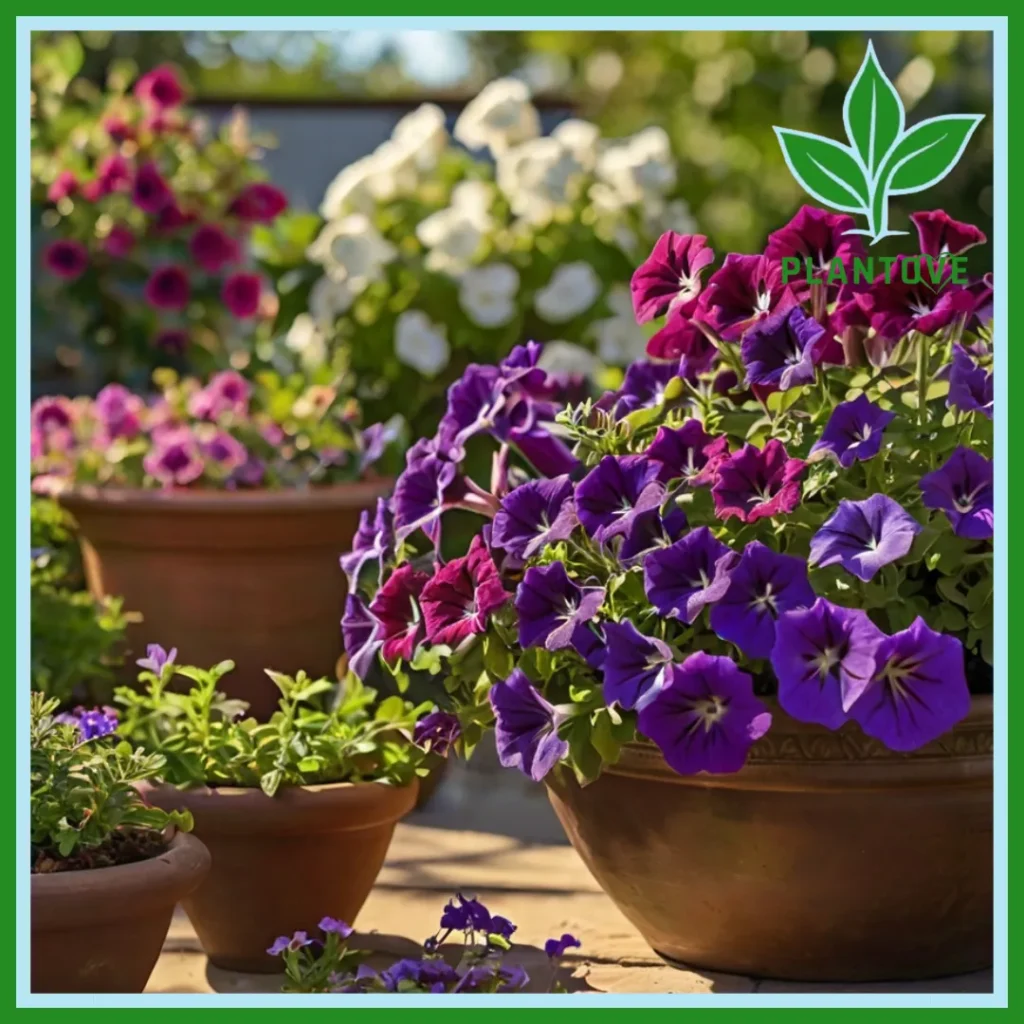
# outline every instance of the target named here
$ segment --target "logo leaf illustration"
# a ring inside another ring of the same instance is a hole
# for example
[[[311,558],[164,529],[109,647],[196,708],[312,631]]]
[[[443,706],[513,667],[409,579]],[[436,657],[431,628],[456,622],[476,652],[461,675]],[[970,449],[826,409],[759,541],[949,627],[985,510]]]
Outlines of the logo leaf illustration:
[[[846,131],[854,151],[858,154],[870,180],[874,180],[892,148],[903,134],[905,123],[905,111],[900,97],[878,62],[872,43],[869,41],[863,62],[845,97],[843,114]]]
[[[832,208],[848,213],[865,213],[870,207],[870,188],[862,167],[849,148],[835,141],[812,134],[774,127],[788,166],[798,183],[814,198]]]
[[[909,194],[927,189],[947,175],[959,160],[974,131],[983,119],[983,115],[946,115],[923,121],[909,129],[894,148],[886,161],[880,184],[888,195]]]

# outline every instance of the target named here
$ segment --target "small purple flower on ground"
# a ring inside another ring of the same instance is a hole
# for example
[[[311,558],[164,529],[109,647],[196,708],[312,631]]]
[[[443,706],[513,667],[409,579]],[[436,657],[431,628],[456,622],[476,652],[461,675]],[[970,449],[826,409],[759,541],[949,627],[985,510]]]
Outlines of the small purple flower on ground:
[[[570,948],[580,948],[582,944],[579,939],[569,933],[565,933],[559,938],[553,938],[546,940],[544,947],[545,954],[552,959],[558,959],[565,955],[566,951]]]

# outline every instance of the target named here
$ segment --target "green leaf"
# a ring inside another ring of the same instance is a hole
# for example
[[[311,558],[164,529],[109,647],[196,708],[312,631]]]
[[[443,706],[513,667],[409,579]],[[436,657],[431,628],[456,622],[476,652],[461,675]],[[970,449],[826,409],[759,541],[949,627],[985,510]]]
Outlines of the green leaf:
[[[787,164],[797,181],[809,195],[833,209],[850,213],[863,213],[869,208],[869,186],[863,170],[850,150],[838,142],[812,134],[774,127]]]
[[[845,97],[843,116],[849,141],[859,156],[870,177],[874,179],[891,149],[903,135],[905,120],[904,108],[897,91],[880,66],[872,44],[869,40],[866,54],[859,70]]]
[[[887,158],[879,183],[891,195],[909,194],[925,190],[943,179],[957,163],[973,133],[983,119],[983,115],[946,115],[922,121],[907,131]]]

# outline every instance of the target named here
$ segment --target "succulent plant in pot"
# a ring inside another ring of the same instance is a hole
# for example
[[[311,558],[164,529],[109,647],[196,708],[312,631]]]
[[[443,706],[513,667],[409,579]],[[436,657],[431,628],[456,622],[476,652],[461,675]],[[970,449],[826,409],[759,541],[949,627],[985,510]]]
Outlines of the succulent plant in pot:
[[[360,590],[347,598],[345,641],[351,666],[427,669],[438,679],[438,706],[465,751],[493,724],[501,763],[544,781],[569,837],[604,888],[659,953],[673,961],[762,976],[855,980],[936,975],[980,968],[991,962],[993,413],[991,283],[962,278],[965,251],[985,238],[939,211],[916,216],[922,252],[858,276],[851,268],[871,266],[844,218],[806,207],[756,255],[730,255],[718,266],[705,238],[666,233],[632,279],[637,320],[663,320],[620,390],[557,412],[550,409],[537,349],[528,345],[497,367],[471,366],[452,388],[437,437],[413,446],[380,529],[364,543]],[[482,529],[461,558],[433,559],[449,509],[476,509]],[[495,440],[495,471],[489,483],[466,476],[465,449],[483,436]],[[531,424],[526,436],[509,430],[509,422]]]
[[[118,721],[110,709],[83,710],[57,715],[58,701],[35,691],[31,697],[31,985],[34,992],[142,992],[160,953],[176,902],[199,885],[209,868],[211,858],[202,843],[188,833],[192,823],[187,812],[166,812],[147,803],[136,787],[159,776],[166,764],[160,755],[143,752],[113,735]]]
[[[276,964],[266,950],[277,935],[298,929],[319,913],[354,922],[382,866],[395,825],[415,805],[419,773],[425,771],[430,756],[414,742],[416,722],[430,705],[414,707],[397,695],[374,705],[375,693],[351,678],[343,688],[327,680],[267,671],[280,695],[279,709],[266,723],[244,716],[246,703],[227,698],[218,687],[234,666],[229,660],[206,670],[175,663],[176,653],[152,645],[138,678],[144,689],[120,688],[115,699],[125,707],[121,732],[166,759],[165,784],[147,791],[147,798],[158,807],[189,812],[214,861],[208,880],[183,903],[212,962],[227,969],[273,972]],[[183,679],[191,683],[188,692],[176,692],[171,685]]]

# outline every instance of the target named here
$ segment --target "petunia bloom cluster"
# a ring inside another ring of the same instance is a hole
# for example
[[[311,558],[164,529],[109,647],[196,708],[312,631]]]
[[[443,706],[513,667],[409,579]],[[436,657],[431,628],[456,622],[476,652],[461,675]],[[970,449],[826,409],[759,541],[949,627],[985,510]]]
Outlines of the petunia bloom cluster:
[[[93,398],[42,397],[31,408],[31,454],[34,492],[52,494],[77,484],[126,487],[219,487],[223,488],[290,487],[355,480],[392,471],[400,456],[404,431],[400,420],[359,429],[359,406],[340,398],[336,387],[309,384],[297,389],[294,380],[282,380],[268,372],[252,382],[233,370],[220,371],[203,382],[195,378],[180,379],[169,369],[155,374],[156,393],[142,396],[119,384],[108,384]]]
[[[438,681],[436,742],[467,751],[492,723],[500,761],[540,781],[564,763],[583,781],[594,777],[636,736],[656,744],[670,767],[683,774],[736,772],[779,715],[831,729],[856,728],[894,751],[909,752],[939,739],[969,713],[972,693],[990,693],[993,508],[991,290],[986,281],[954,282],[942,257],[984,238],[940,212],[915,216],[922,254],[938,272],[909,290],[903,282],[836,283],[837,264],[862,252],[844,217],[806,207],[755,256],[728,255],[718,269],[705,237],[666,234],[632,280],[637,321],[654,323],[648,359],[629,367],[620,389],[554,412],[539,346],[523,346],[498,367],[472,366],[449,390],[448,410],[435,437],[415,445],[392,497],[367,516],[347,565],[351,587],[343,628],[351,671],[366,674],[377,660],[396,674],[427,671]],[[446,550],[444,521],[455,509],[479,515],[480,528],[465,555]],[[465,450],[488,437],[494,456],[489,480],[473,476]],[[803,260],[800,280],[783,283],[780,260]]]

